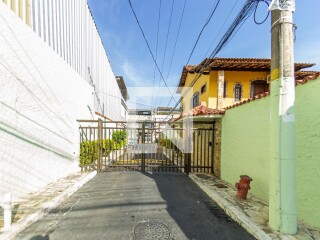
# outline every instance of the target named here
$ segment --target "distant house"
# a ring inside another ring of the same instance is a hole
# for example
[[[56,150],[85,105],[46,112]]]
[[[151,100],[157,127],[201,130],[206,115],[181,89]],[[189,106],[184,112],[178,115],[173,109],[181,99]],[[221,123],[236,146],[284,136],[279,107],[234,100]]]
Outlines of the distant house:
[[[129,98],[129,96],[125,82],[123,77],[121,76],[116,76],[116,80],[118,85],[121,92],[122,97],[121,102],[121,117],[123,121],[127,121],[128,109],[126,103],[126,102]]]
[[[177,91],[182,96],[181,107],[183,111],[187,111],[197,106],[202,105],[214,109],[223,109],[236,103],[269,91],[269,81],[271,61],[270,59],[249,58],[215,58],[211,59],[206,59],[198,65],[188,65],[184,66]],[[311,63],[295,63],[296,79],[300,81],[306,77],[313,74],[314,72],[301,71],[301,70],[315,65]]]

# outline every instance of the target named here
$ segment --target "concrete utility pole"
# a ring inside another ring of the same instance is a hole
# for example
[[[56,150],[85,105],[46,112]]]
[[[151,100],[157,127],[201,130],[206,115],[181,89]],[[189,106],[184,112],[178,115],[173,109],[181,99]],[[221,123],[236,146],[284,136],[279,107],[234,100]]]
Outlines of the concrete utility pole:
[[[294,112],[295,90],[294,64],[293,45],[293,30],[292,17],[294,10],[294,0],[273,0],[269,8],[272,12],[272,25],[271,29],[272,35],[271,76],[270,90],[271,98],[271,110],[270,155],[271,159],[270,164],[269,217],[269,223],[272,228],[278,231],[289,234],[295,234],[297,230],[296,195],[296,173],[295,150],[295,119]]]

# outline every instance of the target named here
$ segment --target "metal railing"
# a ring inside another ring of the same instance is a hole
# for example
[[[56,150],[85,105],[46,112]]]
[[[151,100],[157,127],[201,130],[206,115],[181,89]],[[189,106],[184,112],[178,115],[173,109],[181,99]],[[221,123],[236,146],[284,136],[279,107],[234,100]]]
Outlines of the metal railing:
[[[111,122],[99,120],[78,120],[80,133],[80,166],[83,171],[88,171],[97,170],[98,172],[105,171],[109,172],[116,171],[136,171],[185,173],[194,172],[213,172],[213,150],[214,145],[213,128],[191,128],[186,130],[182,124],[174,123],[175,127],[171,123],[165,122]],[[184,151],[189,148],[189,151]]]

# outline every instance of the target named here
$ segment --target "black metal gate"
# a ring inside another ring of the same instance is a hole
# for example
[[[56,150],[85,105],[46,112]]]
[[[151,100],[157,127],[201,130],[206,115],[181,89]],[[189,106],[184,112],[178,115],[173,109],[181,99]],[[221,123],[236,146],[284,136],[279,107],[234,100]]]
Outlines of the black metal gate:
[[[82,171],[89,171],[96,170],[99,172],[104,171],[108,172],[119,171],[166,172],[178,173],[201,172],[213,172],[213,161],[214,143],[213,127],[194,127],[187,129],[182,123],[154,122],[114,122],[104,121],[100,120],[77,120],[80,124],[80,166]]]

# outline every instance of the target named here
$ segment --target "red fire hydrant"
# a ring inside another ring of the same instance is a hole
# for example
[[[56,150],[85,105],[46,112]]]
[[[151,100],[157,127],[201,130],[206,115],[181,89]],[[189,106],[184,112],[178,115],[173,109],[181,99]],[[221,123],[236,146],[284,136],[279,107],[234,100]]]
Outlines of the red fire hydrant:
[[[235,182],[235,187],[236,187],[238,191],[237,192],[237,197],[242,199],[246,199],[248,191],[249,191],[250,187],[250,183],[252,180],[253,179],[246,175],[241,175],[240,177],[240,181],[236,183]]]

